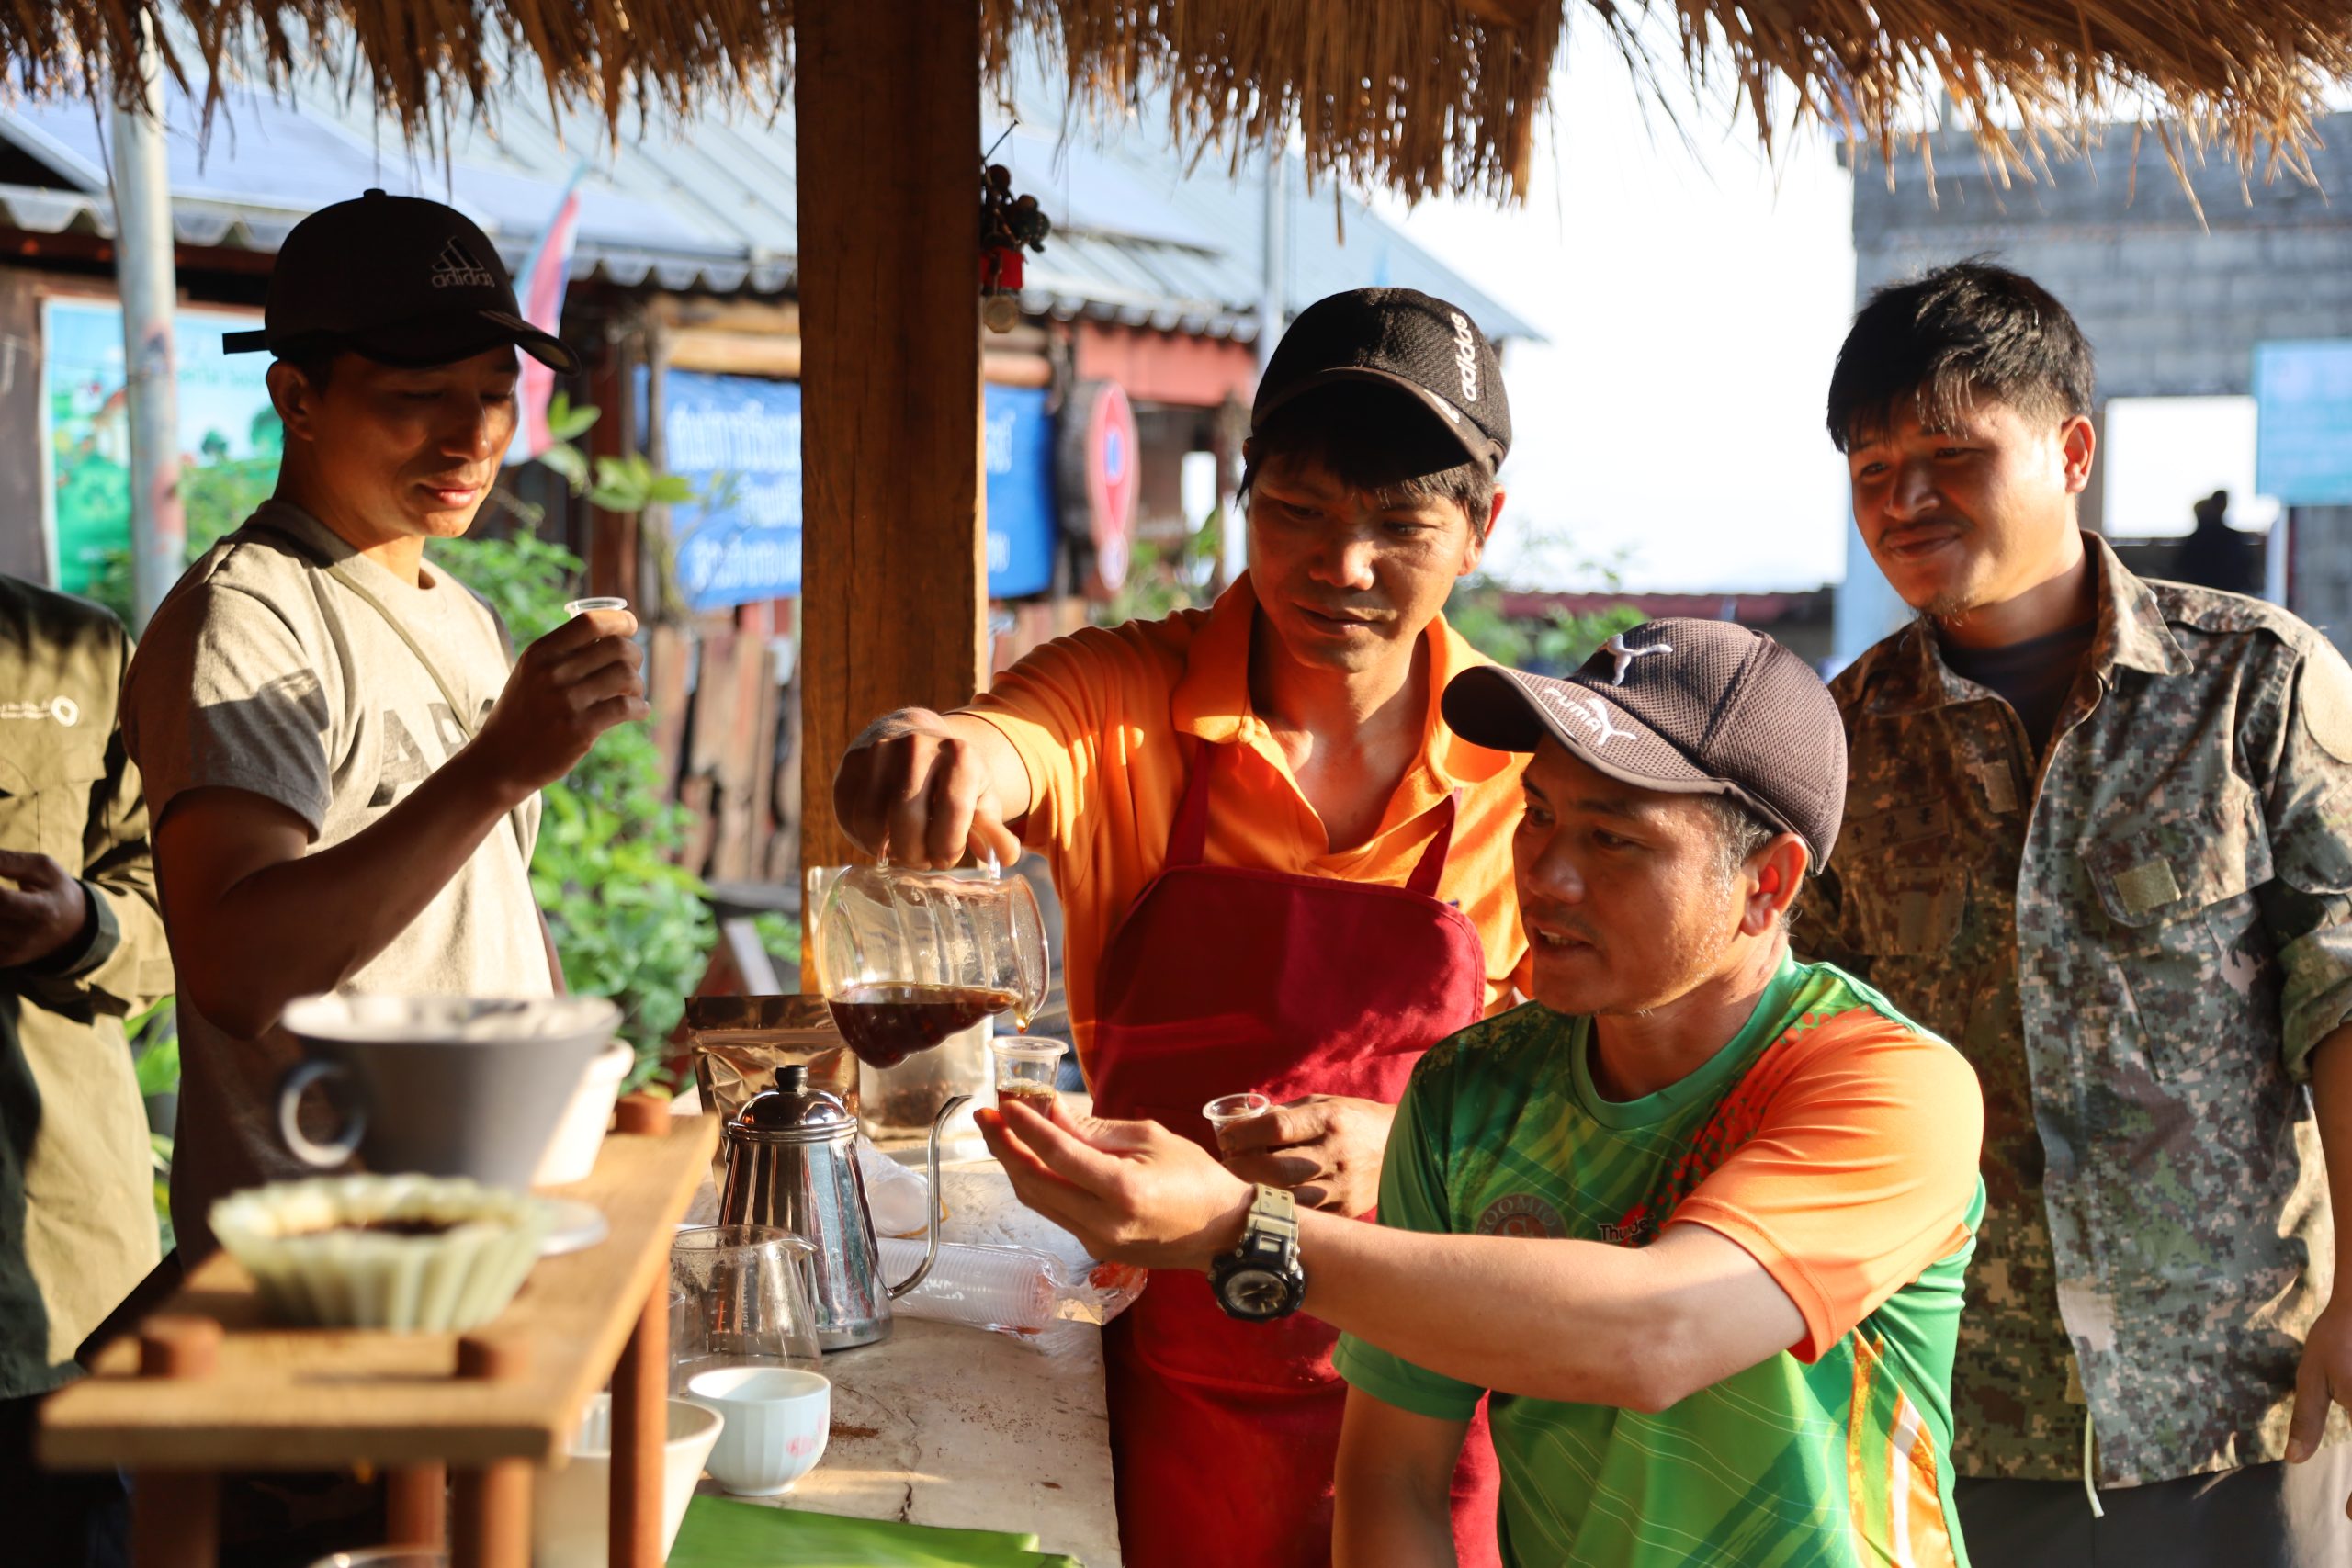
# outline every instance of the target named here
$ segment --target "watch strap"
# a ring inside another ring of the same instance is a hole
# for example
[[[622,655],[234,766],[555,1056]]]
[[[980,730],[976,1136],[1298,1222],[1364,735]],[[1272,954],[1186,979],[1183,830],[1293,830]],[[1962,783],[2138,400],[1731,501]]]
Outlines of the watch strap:
[[[1296,1256],[1299,1230],[1295,1195],[1289,1190],[1260,1183],[1248,1213],[1239,1253],[1244,1259],[1272,1264],[1279,1267]]]

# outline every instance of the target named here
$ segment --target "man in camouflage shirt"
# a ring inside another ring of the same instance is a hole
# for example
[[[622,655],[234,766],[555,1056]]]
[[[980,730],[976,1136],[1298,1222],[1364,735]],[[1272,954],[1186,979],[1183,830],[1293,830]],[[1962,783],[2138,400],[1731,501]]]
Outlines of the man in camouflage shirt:
[[[1987,1564],[2352,1562],[2343,1402],[2352,1399],[2352,1303],[2331,1306],[2334,1250],[2323,1134],[2335,1156],[2338,1202],[2352,1197],[2352,669],[2313,628],[2277,608],[2226,592],[2136,579],[2075,516],[2094,460],[2091,351],[2064,307],[2028,278],[1966,262],[1878,294],[1855,320],[1829,390],[1829,430],[1849,458],[1856,521],[1876,563],[1920,618],[1864,653],[1835,683],[1851,748],[1848,813],[1820,893],[1799,909],[1799,950],[1845,965],[1964,1051],[1984,1088],[1987,1205],[1960,1333],[1953,1389],[1959,1509],[1973,1557]]]

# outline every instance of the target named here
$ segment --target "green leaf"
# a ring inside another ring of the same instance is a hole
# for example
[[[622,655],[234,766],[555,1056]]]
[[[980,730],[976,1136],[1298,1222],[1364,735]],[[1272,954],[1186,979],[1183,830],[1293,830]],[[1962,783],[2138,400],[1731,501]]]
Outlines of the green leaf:
[[[560,441],[540,453],[537,459],[562,477],[576,494],[588,484],[588,465],[586,459],[577,447]]]
[[[134,1071],[140,1095],[144,1099],[173,1092],[178,1089],[181,1077],[181,1064],[178,1036],[175,1032],[156,1040],[136,1057]]]
[[[572,405],[565,394],[558,392],[549,400],[547,420],[549,432],[559,442],[571,442],[586,434],[601,415],[601,408],[593,404]]]

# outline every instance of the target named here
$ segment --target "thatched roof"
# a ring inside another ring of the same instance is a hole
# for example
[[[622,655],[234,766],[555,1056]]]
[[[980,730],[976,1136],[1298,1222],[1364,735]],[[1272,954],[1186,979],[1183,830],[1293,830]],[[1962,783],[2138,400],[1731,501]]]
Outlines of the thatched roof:
[[[2345,0],[981,0],[987,66],[1001,73],[1017,50],[1035,46],[1063,63],[1078,101],[1124,108],[1147,86],[1164,86],[1186,141],[1250,145],[1298,130],[1310,169],[1417,196],[1445,190],[1522,196],[1537,120],[1568,21],[1608,28],[1637,72],[1672,70],[1739,88],[1766,141],[1788,115],[1837,124],[1860,143],[1891,149],[1904,118],[1940,93],[1957,103],[1996,163],[2015,169],[2121,110],[2195,146],[2220,144],[2249,168],[2275,156],[2298,165],[2324,84],[2352,75],[2352,4]],[[168,51],[168,69],[198,90],[223,71],[281,80],[294,64],[339,51],[356,91],[370,95],[429,145],[451,117],[480,114],[498,90],[488,61],[532,58],[555,100],[599,109],[617,130],[634,105],[655,102],[686,114],[714,98],[761,105],[786,89],[790,66],[790,0],[0,0],[0,59],[25,89],[83,88],[129,57],[146,10],[164,21],[156,36],[198,40]],[[1645,16],[1676,23],[1680,48],[1663,62],[1646,51]]]

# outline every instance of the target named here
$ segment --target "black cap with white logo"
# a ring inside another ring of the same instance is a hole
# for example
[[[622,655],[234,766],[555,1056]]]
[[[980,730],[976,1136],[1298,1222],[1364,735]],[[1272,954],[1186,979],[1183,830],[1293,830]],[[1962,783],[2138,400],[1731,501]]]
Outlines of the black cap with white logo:
[[[386,364],[416,367],[447,364],[510,344],[561,374],[576,374],[582,362],[570,346],[525,321],[500,256],[481,230],[462,214],[441,203],[370,189],[360,197],[322,209],[297,223],[279,249],[267,291],[263,330],[225,333],[224,353],[267,351],[279,358],[348,350]]]
[[[1498,353],[1465,310],[1415,289],[1387,288],[1357,289],[1324,298],[1303,310],[1284,333],[1259,383],[1252,409],[1252,431],[1261,427],[1272,412],[1309,391],[1341,381],[1369,381],[1396,387],[1430,410],[1472,458],[1497,471],[1511,443],[1510,421]]]
[[[1663,618],[1613,637],[1571,676],[1555,679],[1490,666],[1469,669],[1450,682],[1442,697],[1442,715],[1456,735],[1491,749],[1527,751],[1551,738],[1596,772],[1647,790],[1735,796],[1806,842],[1814,870],[1824,865],[1839,832],[1847,782],[1846,734],[1835,698],[1797,654],[1768,637],[1728,622]]]

